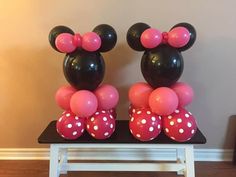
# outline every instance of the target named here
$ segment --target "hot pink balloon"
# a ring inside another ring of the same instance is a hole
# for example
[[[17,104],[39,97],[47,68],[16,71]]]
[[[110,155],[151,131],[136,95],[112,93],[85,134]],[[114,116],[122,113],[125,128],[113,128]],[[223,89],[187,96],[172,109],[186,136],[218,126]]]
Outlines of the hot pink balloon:
[[[70,105],[72,112],[76,114],[77,116],[82,117],[88,117],[95,113],[97,109],[98,105],[98,102],[96,97],[92,92],[85,90],[79,90],[81,91],[77,91],[71,98]]]
[[[192,114],[185,109],[180,107],[174,111],[175,112],[170,115],[162,117],[163,121],[163,127],[164,131],[167,136],[175,141],[180,142],[184,142],[189,140],[193,137],[197,130],[197,124],[195,119]]]
[[[174,112],[178,105],[178,98],[175,92],[171,89],[167,87],[159,87],[153,91],[149,97],[149,105],[152,111],[157,114],[160,115],[168,115]]]
[[[82,48],[88,51],[92,51],[91,52],[95,51],[99,49],[101,45],[101,39],[99,35],[94,32],[89,32],[85,33],[82,37]]]
[[[133,84],[129,90],[129,99],[132,105],[137,108],[142,108],[149,107],[149,97],[153,90],[153,89],[149,84],[142,82],[137,83]]]
[[[108,138],[114,133],[115,129],[115,120],[111,113],[108,111],[100,110],[102,111],[98,111],[93,115],[87,119],[87,123],[86,128],[87,131],[93,138],[98,139],[106,139]]]
[[[63,109],[65,110],[69,110],[70,108],[70,100],[72,96],[77,90],[71,86],[63,86],[59,88],[56,93],[55,96],[56,103]]]
[[[66,112],[62,114],[62,115],[58,120],[56,126],[57,131],[60,135],[62,137],[66,139],[74,140],[75,139],[79,138],[83,133],[85,129],[85,122],[84,124],[85,119],[77,116],[73,113],[70,111],[66,111]]]
[[[82,36],[78,33],[77,32],[74,36],[74,43],[76,46],[77,47],[81,47],[82,45]]]
[[[192,102],[194,96],[194,92],[191,86],[186,83],[181,82],[177,82],[179,83],[176,83],[172,86],[171,87],[175,92],[177,94],[179,101],[179,106],[183,106],[182,107],[186,106]]]
[[[98,109],[108,110],[114,108],[118,104],[119,98],[119,94],[116,88],[111,85],[105,84],[103,84],[95,90],[94,94],[96,95],[98,102]]]
[[[158,46],[162,41],[162,34],[159,30],[152,28],[148,28],[150,29],[146,29],[142,34],[141,37],[141,41],[142,45],[146,48],[154,48]]]
[[[60,52],[67,53],[73,52],[76,48],[76,44],[74,42],[74,36],[71,34],[67,33],[63,33],[61,34],[56,37],[55,44],[57,48]]]
[[[161,116],[159,116],[154,113],[149,109],[151,108],[147,108],[143,109],[137,109],[137,112],[133,114],[129,122],[129,126],[131,134],[137,139],[141,141],[150,141],[157,137],[160,133],[162,128]]]
[[[185,46],[189,41],[190,39],[190,34],[188,30],[184,27],[176,27],[172,29],[168,34],[168,43],[172,46],[178,48]]]

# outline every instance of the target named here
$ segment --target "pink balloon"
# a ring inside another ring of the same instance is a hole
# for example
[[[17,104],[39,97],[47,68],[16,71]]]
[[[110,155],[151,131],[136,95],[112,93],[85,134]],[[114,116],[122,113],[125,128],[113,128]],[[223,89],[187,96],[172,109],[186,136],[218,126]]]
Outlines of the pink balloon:
[[[149,107],[149,97],[153,90],[153,88],[148,84],[143,82],[139,82],[134,84],[133,84],[129,90],[129,94],[128,92],[129,99],[132,105],[137,108],[145,108]]]
[[[82,45],[82,38],[80,34],[78,33],[77,32],[74,36],[74,43],[76,46],[77,47],[81,47]]]
[[[98,109],[108,110],[114,108],[115,108],[118,103],[119,99],[119,94],[116,88],[111,85],[105,84],[103,84],[95,90],[94,94],[96,95],[98,102]]]
[[[131,134],[137,139],[141,141],[150,141],[156,138],[160,133],[162,129],[162,127],[161,116],[159,116],[154,113],[149,109],[151,108],[146,108],[144,109],[137,109],[137,112],[133,114],[129,122],[129,126]]]
[[[141,41],[142,45],[146,48],[154,48],[158,46],[162,41],[162,34],[159,30],[152,28],[148,28],[150,29],[146,29],[141,35]]]
[[[111,113],[108,111],[100,110],[102,111],[98,111],[93,115],[87,119],[87,123],[86,128],[87,131],[93,138],[98,139],[106,139],[108,138],[114,133],[115,129],[115,120]]]
[[[101,39],[99,35],[98,35],[94,32],[87,32],[89,33],[85,33],[82,38],[82,48],[88,51],[95,51],[99,49],[101,45]]]
[[[55,100],[58,105],[59,106],[63,109],[65,110],[69,110],[70,108],[70,100],[72,96],[77,90],[71,86],[63,86],[61,87],[57,90],[57,91],[55,95]]]
[[[63,33],[61,34],[56,37],[55,44],[57,48],[60,52],[67,53],[73,52],[76,48],[76,44],[74,42],[74,36],[71,34],[67,33]]]
[[[190,34],[188,30],[184,27],[176,27],[172,29],[168,34],[168,43],[172,46],[178,48],[182,47],[186,45],[190,39]]]
[[[194,95],[194,92],[191,86],[186,83],[181,82],[177,82],[179,83],[176,83],[172,86],[171,87],[175,92],[177,94],[179,101],[179,106],[183,107],[191,103],[193,99]]]
[[[171,89],[167,87],[159,87],[153,91],[149,97],[149,105],[152,111],[157,114],[160,115],[168,115],[174,112],[178,105],[178,98],[175,92]]]
[[[77,91],[71,98],[70,105],[72,112],[76,114],[77,116],[82,117],[88,117],[95,113],[97,109],[98,105],[98,102],[96,97],[92,92],[85,90],[79,90],[81,91]]]
[[[193,137],[196,132],[197,128],[197,124],[195,119],[192,114],[185,109],[180,107],[174,111],[171,115],[165,116],[162,117],[163,121],[163,128],[164,132],[167,136],[175,141],[180,142],[184,142],[189,140]]]
[[[56,129],[60,136],[66,139],[74,140],[75,139],[79,138],[83,133],[85,129],[85,122],[84,124],[85,119],[83,118],[78,117],[70,111],[66,111],[66,112],[62,114],[62,115],[58,120],[56,124]]]

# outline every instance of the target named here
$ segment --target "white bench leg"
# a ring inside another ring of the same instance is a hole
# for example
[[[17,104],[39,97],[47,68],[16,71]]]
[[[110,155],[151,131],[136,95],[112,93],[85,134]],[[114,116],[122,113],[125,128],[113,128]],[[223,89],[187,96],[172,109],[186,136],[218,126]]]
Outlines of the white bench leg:
[[[67,174],[67,169],[61,168],[63,165],[63,164],[67,164],[68,162],[68,149],[66,148],[61,148],[60,151],[60,163],[59,164],[60,174]]]
[[[59,177],[60,173],[59,172],[59,160],[58,162],[59,158],[58,160],[59,156],[59,149],[57,145],[53,144],[51,144],[50,147],[50,166],[49,173],[49,177]]]
[[[194,161],[193,146],[194,145],[188,145],[185,149],[185,158],[186,162],[185,160],[186,166],[185,173],[185,177],[195,177],[195,172]]]
[[[184,152],[184,148],[177,148],[176,151],[177,159],[177,163],[180,164],[184,164],[185,163]],[[181,171],[177,171],[177,175],[184,175],[184,170],[179,170]]]

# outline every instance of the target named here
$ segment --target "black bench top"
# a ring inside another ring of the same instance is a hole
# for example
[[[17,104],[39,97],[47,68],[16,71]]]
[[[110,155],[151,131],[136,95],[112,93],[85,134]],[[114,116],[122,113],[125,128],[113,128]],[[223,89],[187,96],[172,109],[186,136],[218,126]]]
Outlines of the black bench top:
[[[116,123],[116,130],[110,138],[103,140],[97,140],[92,137],[85,131],[83,135],[77,139],[75,140],[68,140],[64,139],[57,133],[56,128],[56,121],[54,121],[50,122],[46,129],[41,134],[38,139],[38,142],[42,144],[52,144],[73,143],[111,143],[116,144],[120,143],[141,144],[204,144],[206,143],[206,139],[199,129],[197,131],[193,137],[188,141],[184,142],[176,142],[172,140],[165,135],[163,131],[161,133],[158,137],[151,141],[146,142],[142,142],[134,138],[132,134],[130,133],[129,128],[129,121],[127,120],[117,120]]]

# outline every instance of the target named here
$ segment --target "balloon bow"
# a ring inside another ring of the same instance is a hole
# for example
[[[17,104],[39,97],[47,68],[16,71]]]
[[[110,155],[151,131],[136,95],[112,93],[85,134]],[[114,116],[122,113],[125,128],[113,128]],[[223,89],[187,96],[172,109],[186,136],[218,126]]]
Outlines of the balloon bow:
[[[149,28],[144,31],[143,32],[141,35],[140,41],[143,47],[150,49],[154,48],[160,45],[161,44],[167,44],[175,48],[179,48],[184,46],[189,42],[191,33],[189,32],[187,28],[183,27],[174,27],[174,28],[169,31],[170,32],[165,32],[161,33],[158,29],[153,28]]]
[[[65,53],[69,53],[74,52],[77,48],[81,48],[87,51],[92,52],[97,51],[101,46],[101,39],[99,35],[94,32],[86,32],[82,37],[79,33],[73,34],[75,35],[68,33],[62,33],[57,36],[55,42],[56,47],[60,52]]]

